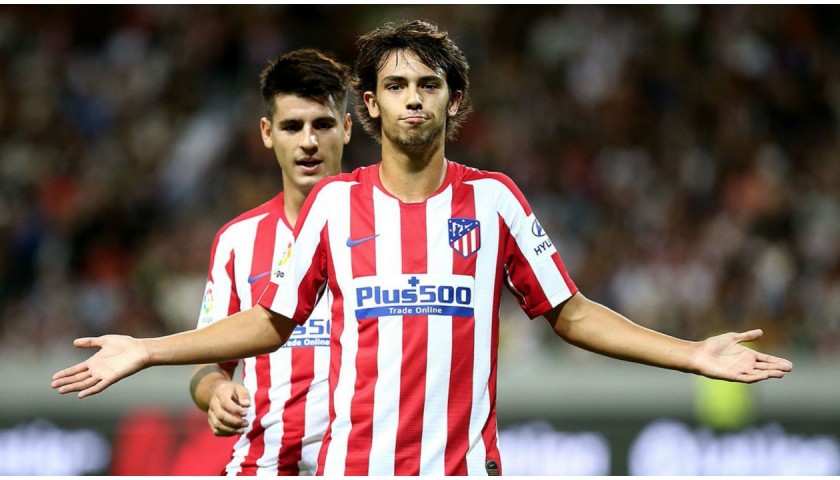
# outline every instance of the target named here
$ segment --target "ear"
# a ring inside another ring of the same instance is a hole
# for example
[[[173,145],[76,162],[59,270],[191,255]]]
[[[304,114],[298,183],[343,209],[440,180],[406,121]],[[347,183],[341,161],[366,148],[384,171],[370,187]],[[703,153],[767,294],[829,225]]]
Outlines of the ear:
[[[350,140],[352,132],[352,117],[350,113],[346,113],[343,124],[344,134],[344,145],[348,144]]]
[[[368,110],[369,114],[372,118],[379,118],[380,112],[378,106],[374,93],[370,91],[366,91],[363,95],[363,99]]]
[[[273,149],[273,140],[271,134],[272,130],[271,125],[271,121],[265,117],[260,118],[260,131],[262,138],[264,146],[269,149]]]
[[[447,113],[449,117],[455,116],[458,112],[461,102],[463,98],[463,91],[458,90],[453,92],[450,99],[448,108],[447,109]]]

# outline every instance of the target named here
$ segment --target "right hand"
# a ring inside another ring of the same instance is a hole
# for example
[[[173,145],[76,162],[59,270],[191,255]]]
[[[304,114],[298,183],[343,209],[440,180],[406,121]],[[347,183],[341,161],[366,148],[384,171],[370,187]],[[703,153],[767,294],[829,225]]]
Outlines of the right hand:
[[[247,410],[251,403],[250,395],[247,389],[242,384],[232,381],[221,381],[215,389],[208,408],[208,422],[214,435],[226,437],[244,433],[245,429],[249,423],[246,419]]]
[[[60,371],[53,375],[51,386],[62,394],[74,392],[80,392],[77,397],[81,398],[101,392],[112,384],[139,371],[147,366],[149,362],[149,356],[141,340],[132,337],[121,335],[106,335],[94,338],[88,337],[75,339],[73,344],[79,348],[100,348],[100,350],[88,359],[72,367]]]

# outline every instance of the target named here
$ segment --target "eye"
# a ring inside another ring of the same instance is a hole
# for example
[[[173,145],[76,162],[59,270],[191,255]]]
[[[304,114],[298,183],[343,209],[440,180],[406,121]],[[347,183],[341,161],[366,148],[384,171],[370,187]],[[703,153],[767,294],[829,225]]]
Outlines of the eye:
[[[334,128],[335,124],[335,122],[328,120],[325,120],[321,121],[316,121],[313,125],[315,129],[322,130],[328,130]]]
[[[386,90],[391,91],[398,91],[402,89],[402,86],[398,84],[390,84],[385,87]]]
[[[300,131],[302,128],[302,124],[298,122],[284,122],[279,125],[279,129],[282,131],[292,133]]]

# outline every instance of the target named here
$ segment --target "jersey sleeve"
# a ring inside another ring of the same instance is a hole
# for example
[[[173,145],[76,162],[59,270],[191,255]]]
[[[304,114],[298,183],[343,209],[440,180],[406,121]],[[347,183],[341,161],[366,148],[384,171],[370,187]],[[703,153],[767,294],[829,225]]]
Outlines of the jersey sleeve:
[[[295,234],[295,241],[289,261],[278,270],[259,299],[259,305],[282,315],[302,325],[311,314],[323,290],[327,275],[326,271],[328,242],[327,237],[327,223],[330,207],[329,188],[325,190],[318,185],[310,194],[305,201],[296,223]]]
[[[578,290],[568,273],[561,257],[547,233],[542,227],[519,188],[506,176],[501,176],[500,181],[504,186],[499,197],[499,209],[502,258],[505,270],[504,275],[507,287],[517,298],[523,311],[532,319],[544,314],[575,294]]]

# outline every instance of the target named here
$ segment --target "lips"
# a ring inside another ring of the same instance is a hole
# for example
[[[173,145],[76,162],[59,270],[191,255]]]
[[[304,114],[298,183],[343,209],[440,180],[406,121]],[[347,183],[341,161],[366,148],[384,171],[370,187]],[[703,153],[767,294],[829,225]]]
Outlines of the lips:
[[[420,123],[425,121],[428,119],[424,116],[420,115],[413,115],[411,116],[407,116],[402,118],[402,120],[407,122],[410,123]]]
[[[305,158],[303,159],[299,159],[295,161],[296,165],[303,168],[305,170],[313,170],[318,168],[323,162],[322,160],[314,158]]]

